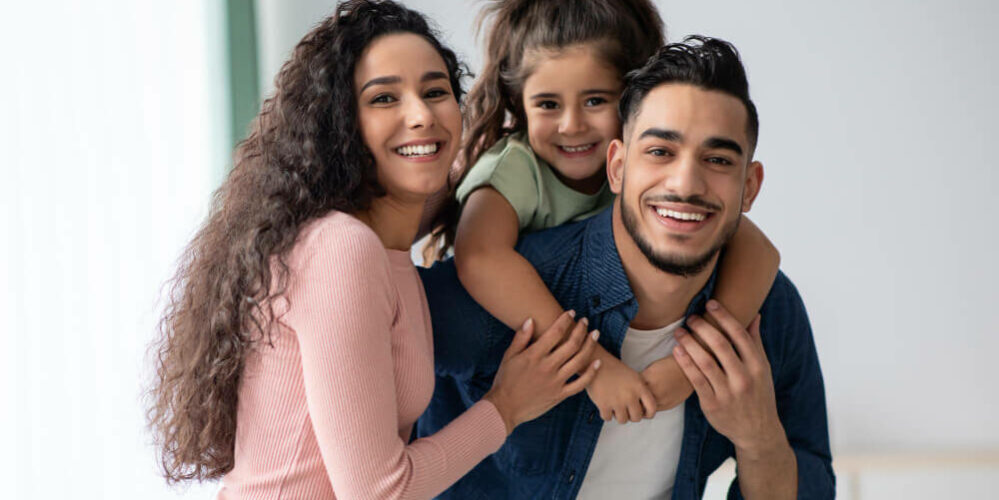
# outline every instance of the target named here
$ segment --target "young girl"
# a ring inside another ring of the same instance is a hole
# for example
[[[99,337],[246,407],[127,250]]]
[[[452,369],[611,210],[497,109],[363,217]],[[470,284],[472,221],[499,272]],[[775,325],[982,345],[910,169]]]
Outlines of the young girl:
[[[530,317],[543,329],[563,311],[530,264],[513,249],[521,232],[541,230],[587,217],[609,206],[613,198],[606,181],[605,165],[608,143],[621,135],[617,106],[624,73],[641,66],[664,41],[662,22],[655,7],[648,0],[597,0],[582,2],[571,0],[499,0],[485,7],[479,23],[489,23],[486,35],[487,51],[484,70],[467,99],[463,165],[472,165],[458,185],[456,197],[461,206],[459,221],[436,232],[445,237],[445,250],[454,234],[455,261],[461,281],[470,294],[493,315],[514,329]],[[671,356],[654,363],[640,374],[598,347],[602,369],[587,391],[604,420],[636,421],[680,404],[693,390]],[[775,277],[779,256],[765,236],[745,218],[730,243],[722,263],[717,298],[746,325],[757,313]]]

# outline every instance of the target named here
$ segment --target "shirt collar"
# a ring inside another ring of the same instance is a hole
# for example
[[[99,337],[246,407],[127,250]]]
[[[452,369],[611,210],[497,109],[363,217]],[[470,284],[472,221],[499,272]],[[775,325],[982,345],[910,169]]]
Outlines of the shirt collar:
[[[634,295],[624,269],[614,240],[612,220],[613,202],[609,207],[589,219],[583,236],[584,240],[582,256],[584,279],[583,287],[584,297],[590,307],[590,314],[598,314],[617,307],[624,303],[634,301]],[[716,265],[704,287],[695,295],[687,309],[686,316],[703,313],[707,301],[713,294],[718,270]],[[631,318],[637,313],[637,302],[630,313]]]

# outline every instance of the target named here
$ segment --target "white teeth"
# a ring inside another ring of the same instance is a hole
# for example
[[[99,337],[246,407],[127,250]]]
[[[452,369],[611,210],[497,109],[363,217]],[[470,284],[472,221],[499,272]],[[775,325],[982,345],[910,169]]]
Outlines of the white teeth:
[[[662,217],[667,217],[680,220],[689,221],[697,221],[697,222],[705,220],[707,214],[697,213],[687,213],[661,208],[656,208],[657,214]]]
[[[430,144],[406,146],[396,148],[397,153],[403,156],[426,156],[435,154],[438,149],[438,143],[430,143]]]
[[[586,144],[588,145],[576,146],[560,146],[560,148],[567,152],[572,153],[585,151],[593,147],[596,144]]]

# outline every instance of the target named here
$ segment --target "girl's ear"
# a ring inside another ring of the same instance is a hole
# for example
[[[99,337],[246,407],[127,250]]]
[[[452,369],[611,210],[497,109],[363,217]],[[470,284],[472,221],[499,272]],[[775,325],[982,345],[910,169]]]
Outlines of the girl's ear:
[[[615,139],[610,142],[607,151],[606,169],[608,181],[611,191],[616,194],[620,194],[622,185],[624,162],[626,154],[626,147],[620,139]]]

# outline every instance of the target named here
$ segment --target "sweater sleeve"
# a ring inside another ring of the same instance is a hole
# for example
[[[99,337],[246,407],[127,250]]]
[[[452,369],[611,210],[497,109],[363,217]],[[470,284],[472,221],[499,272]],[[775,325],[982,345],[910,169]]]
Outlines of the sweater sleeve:
[[[489,454],[499,449],[506,437],[505,427],[495,407],[487,401],[479,402],[438,433],[408,444],[400,437],[391,334],[400,307],[386,252],[375,234],[361,223],[320,227],[311,239],[299,243],[306,246],[299,259],[291,262],[293,280],[288,295],[290,306],[284,322],[296,332],[299,343],[308,411],[328,476],[338,498],[429,498],[443,491]]]

